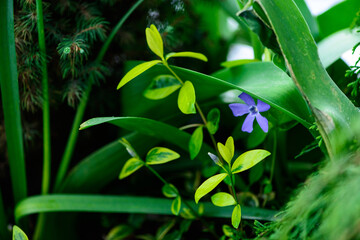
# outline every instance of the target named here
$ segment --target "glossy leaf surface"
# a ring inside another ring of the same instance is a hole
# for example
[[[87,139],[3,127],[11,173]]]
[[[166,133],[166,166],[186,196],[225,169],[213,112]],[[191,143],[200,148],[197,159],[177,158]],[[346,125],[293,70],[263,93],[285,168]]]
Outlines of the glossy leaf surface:
[[[208,179],[199,186],[195,193],[195,201],[197,204],[199,200],[204,196],[211,191],[222,181],[223,181],[228,174],[226,173],[222,173],[213,176]]]
[[[150,165],[162,164],[179,158],[180,156],[179,154],[174,151],[167,148],[161,147],[154,147],[156,148],[152,148],[148,153],[146,157],[146,163]]]
[[[130,175],[139,169],[144,165],[144,162],[141,160],[137,158],[132,158],[128,160],[123,167],[119,176],[119,179],[123,179],[128,176]]]
[[[240,155],[234,162],[231,169],[232,173],[238,173],[246,170],[252,167],[270,155],[270,152],[269,152],[265,150],[250,150]]]
[[[219,193],[214,194],[211,198],[212,203],[216,206],[223,207],[234,205],[236,204],[236,202],[234,198],[231,194],[223,192],[219,192]]]
[[[239,204],[235,206],[233,210],[231,219],[232,223],[232,226],[237,229],[239,227],[241,220],[241,207]]]
[[[156,100],[165,98],[174,92],[181,87],[180,83],[177,79],[170,75],[160,75],[153,79],[153,80],[146,90],[144,92],[144,96],[149,99]]]
[[[28,237],[27,236],[18,226],[14,225],[13,229],[13,233],[12,240],[28,240]]]
[[[197,59],[207,62],[208,60],[206,56],[200,53],[192,52],[179,52],[175,53],[173,52],[166,55],[166,60],[170,59],[168,58],[177,57],[188,57]]]
[[[193,160],[199,153],[200,152],[203,141],[203,127],[201,126],[197,128],[196,128],[192,135],[191,136],[189,143],[189,150],[191,159]]]
[[[176,187],[174,185],[170,184],[167,184],[162,187],[162,192],[164,195],[165,196],[169,198],[174,198],[178,196],[178,191]]]
[[[171,206],[171,210],[173,214],[177,216],[178,215],[179,215],[181,208],[181,200],[180,196],[177,196],[173,201]]]
[[[186,81],[182,87],[181,88],[178,97],[178,106],[182,113],[187,114],[192,114],[196,113],[195,104],[196,99],[194,86],[193,85],[190,81]]]
[[[153,52],[158,56],[161,58],[163,58],[163,42],[160,34],[155,26],[155,25],[151,24],[150,28],[146,28],[145,34],[146,32],[146,37],[147,43],[152,52]]]

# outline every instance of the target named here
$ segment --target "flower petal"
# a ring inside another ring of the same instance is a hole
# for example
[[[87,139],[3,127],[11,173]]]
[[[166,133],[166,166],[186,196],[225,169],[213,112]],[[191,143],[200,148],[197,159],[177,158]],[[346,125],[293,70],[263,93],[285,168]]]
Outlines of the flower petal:
[[[232,111],[234,116],[236,117],[241,116],[245,114],[249,113],[249,106],[245,104],[235,103],[231,104],[229,104],[229,106]]]
[[[244,92],[240,94],[239,97],[241,99],[248,105],[251,106],[255,106],[255,102],[251,96]]]
[[[260,115],[260,113],[256,114],[256,119],[262,130],[266,133],[268,132],[268,120],[264,117]]]
[[[249,114],[245,119],[245,120],[242,126],[242,131],[250,133],[253,131],[253,124],[255,117],[255,115],[253,115]]]
[[[270,109],[270,105],[261,101],[262,100],[258,100],[257,103],[257,108],[259,112],[264,112],[269,110]]]

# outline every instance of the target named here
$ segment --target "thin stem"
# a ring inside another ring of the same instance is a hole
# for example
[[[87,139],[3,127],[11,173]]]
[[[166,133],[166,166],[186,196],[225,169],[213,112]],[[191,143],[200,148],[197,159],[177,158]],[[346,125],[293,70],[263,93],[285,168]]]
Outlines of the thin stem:
[[[223,160],[219,151],[217,147],[215,137],[214,139],[213,133],[212,135],[207,127],[206,128],[210,136],[210,138],[214,147],[219,158],[221,163],[223,163]],[[172,73],[179,82],[183,85],[184,83],[181,79],[171,68],[166,61],[163,61],[164,66]],[[207,121],[200,107],[197,102],[195,102],[195,106],[205,126],[207,126]]]
[[[182,201],[190,210],[196,217],[198,219],[206,226],[212,235],[218,239],[218,235],[216,233],[209,225],[193,208],[188,202],[184,201]],[[152,167],[145,163],[145,166],[161,181],[166,185],[170,184],[159,174],[155,171]],[[177,196],[183,199],[179,192]]]
[[[23,134],[21,121],[19,91],[16,56],[14,30],[14,17],[13,0],[4,0],[0,2],[0,51],[0,79],[2,102],[2,107],[4,115],[5,128],[7,144],[7,151],[10,168],[10,172],[12,183],[12,187],[15,203],[16,204],[27,196],[27,187],[25,167],[25,162],[23,142]]]
[[[75,146],[77,139],[80,124],[81,124],[90,94],[93,82],[93,78],[91,76],[86,83],[85,90],[83,94],[75,116],[74,120],[70,134],[60,165],[56,178],[55,185],[55,192],[59,188],[68,169]],[[113,30],[104,44],[101,49],[94,63],[101,63],[110,45],[116,34],[121,27],[131,14],[144,0],[138,0],[120,20]]]
[[[42,0],[36,0],[37,21],[38,35],[39,47],[40,53],[42,57],[41,67],[42,75],[42,83],[43,111],[43,169],[42,190],[42,194],[47,194],[49,190],[50,183],[51,169],[51,147],[50,124],[50,108],[49,104],[48,81],[48,75],[46,59],[46,49],[44,28],[43,13]]]
[[[276,156],[277,158],[276,154],[277,150],[277,132],[278,131],[274,130],[273,137],[273,142],[272,159],[271,167],[270,178],[270,183],[272,182],[274,174],[275,166]]]

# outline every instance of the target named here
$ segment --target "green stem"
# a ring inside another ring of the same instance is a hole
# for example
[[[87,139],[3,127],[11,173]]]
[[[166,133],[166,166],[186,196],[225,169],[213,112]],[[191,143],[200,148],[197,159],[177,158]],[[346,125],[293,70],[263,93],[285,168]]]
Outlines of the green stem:
[[[43,13],[42,0],[36,0],[37,22],[38,35],[39,47],[40,53],[42,57],[41,67],[42,73],[42,82],[43,112],[43,169],[42,190],[42,194],[47,194],[49,190],[50,183],[51,169],[51,147],[50,124],[50,108],[49,104],[48,83],[48,75],[46,59],[46,49],[44,28]]]
[[[183,130],[185,130],[191,128],[199,127],[200,126],[204,126],[204,124],[196,123],[194,124],[190,124],[183,126],[178,129]]]
[[[188,202],[184,201],[182,201],[190,210],[194,215],[198,219],[206,226],[212,235],[218,239],[218,235],[216,233],[203,218],[202,219],[199,215]],[[159,174],[150,166],[148,165],[144,162],[146,167],[161,181],[166,185],[170,184]],[[182,199],[183,199],[181,195],[178,193],[177,197],[179,197]]]
[[[1,188],[0,190],[0,239],[10,239],[10,235],[8,230],[7,227],[8,222],[7,219],[5,212],[4,203],[3,205],[3,200],[1,192]]]
[[[217,147],[215,137],[214,139],[213,133],[212,135],[207,127],[206,128],[210,136],[210,138],[215,149],[218,157],[219,158],[221,163],[223,163],[223,160],[219,151]],[[204,114],[203,113],[200,107],[197,102],[195,102],[195,106],[205,126],[207,126],[207,121]],[[172,73],[179,82],[183,85],[184,83],[181,79],[170,67],[167,62],[163,60],[163,63],[166,68]]]
[[[20,109],[19,90],[18,81],[16,56],[15,47],[13,5],[13,0],[4,0],[0,2],[0,80],[3,109],[5,125],[5,129],[7,140],[7,151],[10,168],[10,171],[15,204],[27,196],[27,188],[24,151]]]
[[[273,137],[273,142],[272,159],[271,168],[270,179],[270,183],[272,182],[274,174],[275,167],[275,163],[277,155],[276,152],[277,154],[277,130],[274,130]]]
[[[55,184],[55,192],[59,188],[67,172],[75,146],[78,134],[78,130],[83,118],[83,117],[87,104],[90,94],[93,82],[93,78],[88,78],[90,79],[86,82],[86,86],[76,113],[68,141],[66,146],[65,151],[60,164],[60,167],[57,174]],[[102,60],[116,34],[121,27],[131,14],[144,0],[138,0],[120,20],[113,30],[104,44],[101,49],[94,63],[100,64]]]

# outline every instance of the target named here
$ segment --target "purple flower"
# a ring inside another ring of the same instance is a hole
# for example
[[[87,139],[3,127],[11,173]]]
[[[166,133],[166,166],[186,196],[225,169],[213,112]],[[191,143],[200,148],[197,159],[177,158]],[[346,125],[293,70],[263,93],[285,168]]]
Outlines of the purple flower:
[[[268,133],[268,120],[260,114],[260,112],[264,112],[270,109],[270,105],[259,100],[257,101],[257,105],[255,105],[255,102],[253,98],[249,95],[245,93],[239,94],[239,98],[243,100],[246,103],[244,104],[237,103],[229,104],[229,106],[232,111],[234,116],[236,117],[241,116],[245,114],[248,114],[242,126],[242,131],[250,133],[253,131],[253,123],[255,118],[263,131]]]

